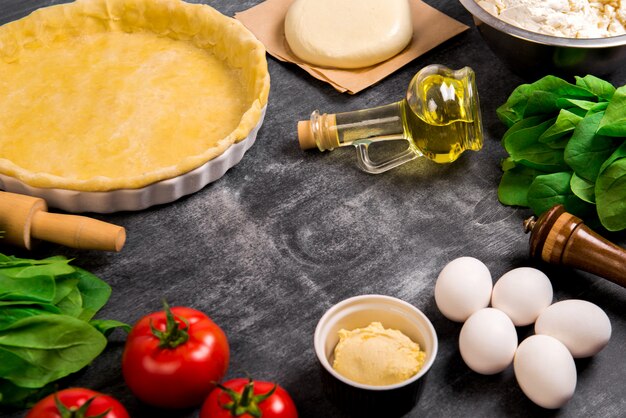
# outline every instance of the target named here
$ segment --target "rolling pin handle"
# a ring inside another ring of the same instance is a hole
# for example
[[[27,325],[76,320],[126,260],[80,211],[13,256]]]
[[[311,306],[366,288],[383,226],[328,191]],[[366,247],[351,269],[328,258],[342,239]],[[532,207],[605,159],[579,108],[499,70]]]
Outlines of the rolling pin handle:
[[[119,252],[122,248],[124,244],[126,236],[124,228],[119,226],[100,221],[95,219],[82,216],[58,214],[40,211],[33,215],[31,229],[31,235],[35,238],[67,246],[72,248],[111,251]]]
[[[44,240],[78,249],[89,249],[109,251],[120,251],[125,243],[126,235],[125,228],[87,217],[74,215],[56,214],[47,212],[47,204],[43,199],[24,195],[0,191],[0,229],[4,234],[3,241],[13,245],[20,246],[30,250],[34,239]]]
[[[0,191],[0,230],[3,234],[1,242],[6,242],[12,245],[19,246],[31,250],[34,243],[32,238],[31,231],[32,218],[34,214],[43,211],[47,211],[47,204],[43,199]]]

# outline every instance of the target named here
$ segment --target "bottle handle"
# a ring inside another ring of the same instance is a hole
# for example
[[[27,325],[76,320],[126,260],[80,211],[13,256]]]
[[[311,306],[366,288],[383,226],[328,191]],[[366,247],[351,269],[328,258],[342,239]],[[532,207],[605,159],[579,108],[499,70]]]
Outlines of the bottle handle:
[[[410,147],[398,154],[380,162],[375,162],[370,159],[369,154],[369,141],[367,142],[362,142],[354,143],[357,151],[357,161],[359,168],[366,172],[373,174],[378,174],[387,171],[416,158],[420,155],[413,151]]]

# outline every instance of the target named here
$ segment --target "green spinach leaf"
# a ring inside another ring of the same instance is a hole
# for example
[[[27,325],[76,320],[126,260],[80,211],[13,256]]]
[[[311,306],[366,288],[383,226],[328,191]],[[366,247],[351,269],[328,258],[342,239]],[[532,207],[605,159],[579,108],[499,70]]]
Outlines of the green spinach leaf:
[[[563,204],[567,211],[582,218],[593,210],[593,206],[585,202],[576,196],[570,188],[570,184],[572,173],[568,172],[559,172],[550,174],[537,176],[529,188],[527,197],[529,205],[533,210],[538,215],[546,211],[556,204]]]
[[[549,118],[541,116],[534,116],[536,117],[531,117],[521,120],[510,127],[505,133],[502,139],[502,143],[506,148],[507,139],[513,136],[518,135],[520,131],[528,129],[535,128],[542,126]]]
[[[73,267],[68,264],[70,260],[55,257],[42,260],[30,260],[13,258],[15,259],[0,264],[0,272],[13,277],[32,277],[41,275],[58,276],[72,274],[74,271]]]
[[[114,320],[103,320],[95,319],[90,321],[89,320],[89,324],[106,336],[110,335],[111,332],[118,328],[120,328],[126,332],[130,332],[131,328],[128,324],[118,321]]]
[[[598,134],[602,135],[618,137],[626,137],[626,85],[617,89],[614,94],[610,103],[607,108],[603,118],[599,125]]]
[[[554,123],[539,136],[538,141],[542,143],[551,144],[556,143],[557,140],[573,132],[578,124],[583,118],[568,110],[562,108]],[[559,146],[555,148],[565,148],[566,142],[570,140],[568,136],[564,142],[559,142]]]
[[[31,307],[45,311],[49,313],[53,313],[57,314],[61,311],[54,305],[49,303],[44,303],[34,302],[27,300],[19,300],[15,301],[0,301],[0,307]]]
[[[19,320],[27,317],[44,314],[49,314],[50,312],[39,308],[35,306],[21,305],[23,306],[16,305],[11,306],[0,306],[0,330],[8,327]]]
[[[584,88],[592,93],[599,98],[607,101],[611,100],[612,97],[616,90],[614,86],[610,83],[592,75],[588,75],[584,77],[575,76],[576,85],[580,87]]]
[[[587,112],[584,116],[592,115],[592,114],[605,111],[608,108],[609,102],[599,102],[590,109]]]
[[[0,270],[0,300],[28,300],[34,302],[52,302],[55,294],[55,283],[53,277],[49,275],[37,275],[22,277],[11,270],[10,272]]]
[[[549,114],[558,111],[557,100],[561,98],[569,98],[587,100],[594,100],[596,96],[587,85],[583,86],[573,85],[562,79],[554,76],[549,75],[542,78],[531,84],[523,84],[517,87],[511,94],[505,103],[497,109],[497,114],[500,120],[508,127],[527,117],[542,114]]]
[[[538,90],[532,92],[529,96],[525,111],[524,112],[524,117],[527,117],[541,115],[548,115],[556,112],[560,109],[556,101],[560,98],[557,94],[547,91]]]
[[[90,320],[106,303],[109,299],[112,291],[110,286],[105,282],[91,273],[81,268],[76,268],[76,275],[79,280],[77,287],[81,294],[82,298],[82,311],[78,318],[86,321]]]
[[[584,99],[594,99],[595,95],[586,89],[571,84],[560,78],[552,76],[547,76],[531,84],[528,99],[523,115],[525,117],[544,114],[549,114],[559,110],[557,103],[558,100],[563,98]]]
[[[59,301],[56,305],[60,310],[62,314],[70,316],[77,318],[81,315],[82,310],[83,300],[80,291],[75,286],[64,298]]]
[[[518,165],[509,157],[504,159],[501,162],[501,167],[504,172],[505,172],[512,169],[516,167]]]
[[[544,131],[555,122],[555,119],[550,119],[536,126],[517,130],[504,138],[504,146],[510,155],[510,159],[513,161],[541,171],[550,172],[559,171],[568,169],[563,158],[563,151],[552,148],[545,144],[538,141],[539,138]]]
[[[566,98],[557,98],[556,103],[557,107],[561,109],[569,109],[574,112],[582,111],[583,115],[599,104],[594,101],[581,100]]]
[[[626,141],[624,141],[609,157],[603,164],[600,169],[600,173],[601,173],[611,164],[615,161],[622,158],[626,158]]]
[[[21,319],[12,325],[0,331],[0,376],[19,386],[26,388],[39,388],[53,381],[82,369],[104,350],[106,343],[106,338],[93,327],[84,321],[64,315],[39,315]]]
[[[597,129],[604,115],[603,113],[596,113],[581,120],[577,126],[573,134],[564,151],[564,157],[565,161],[574,171],[578,176],[591,182],[595,182],[601,167],[604,162],[614,151],[618,147],[618,143],[612,138],[596,134]]]
[[[505,104],[501,105],[496,111],[497,115],[502,122],[509,128],[524,118],[524,113],[528,99],[528,93],[532,90],[532,86],[529,84],[522,84],[513,91]]]
[[[626,158],[619,158],[606,167],[598,177],[595,185],[597,210],[598,214],[603,226],[610,231],[618,231],[626,228]]]
[[[530,186],[537,175],[546,174],[538,170],[521,165],[518,165],[506,171],[503,175],[498,188],[498,197],[500,202],[507,205],[528,207],[528,203],[527,196]]]
[[[72,275],[62,276],[56,278],[55,283],[56,287],[55,292],[55,296],[53,302],[55,304],[57,304],[69,294],[77,285],[79,280],[73,273]]]
[[[47,385],[42,388],[33,389],[20,387],[7,380],[0,379],[0,405],[5,405],[20,408],[30,408],[35,404],[37,400],[42,398],[50,394],[54,393],[56,387],[52,384]]]
[[[593,204],[595,204],[595,184],[584,179],[580,177],[574,173],[571,178],[570,183],[570,187],[573,193],[581,199],[586,202]]]

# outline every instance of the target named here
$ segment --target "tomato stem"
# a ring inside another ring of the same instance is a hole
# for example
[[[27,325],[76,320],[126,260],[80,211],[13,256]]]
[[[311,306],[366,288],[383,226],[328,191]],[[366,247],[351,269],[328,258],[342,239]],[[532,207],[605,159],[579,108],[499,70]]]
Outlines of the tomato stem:
[[[277,387],[275,383],[271,390],[266,393],[257,395],[254,394],[254,383],[251,377],[241,393],[237,392],[218,383],[217,387],[227,393],[231,397],[232,401],[219,405],[224,409],[228,410],[234,418],[246,414],[246,413],[256,418],[262,418],[262,413],[259,404],[271,396],[275,391]]]
[[[88,417],[86,414],[92,402],[95,400],[96,396],[94,396],[89,399],[83,404],[79,408],[73,407],[68,408],[61,402],[55,393],[54,398],[55,404],[61,417],[62,418],[104,418],[111,410],[111,408],[100,414]]]
[[[156,328],[150,320],[150,325],[153,335],[160,340],[159,345],[160,348],[169,349],[173,349],[187,342],[189,336],[187,331],[180,327],[170,307],[164,299],[163,302],[166,318],[166,327],[165,331],[161,331]],[[177,318],[184,323],[186,328],[189,326],[188,322],[185,318],[179,317]]]

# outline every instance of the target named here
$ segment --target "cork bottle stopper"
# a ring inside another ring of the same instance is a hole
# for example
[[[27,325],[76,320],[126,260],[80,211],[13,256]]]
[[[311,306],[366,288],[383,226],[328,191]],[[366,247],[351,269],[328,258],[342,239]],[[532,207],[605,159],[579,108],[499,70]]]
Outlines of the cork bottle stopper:
[[[318,147],[315,141],[311,127],[311,122],[307,120],[303,121],[299,121],[297,126],[299,143],[302,150],[313,149]]]

